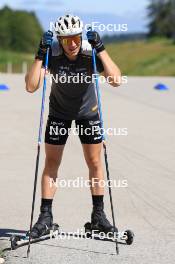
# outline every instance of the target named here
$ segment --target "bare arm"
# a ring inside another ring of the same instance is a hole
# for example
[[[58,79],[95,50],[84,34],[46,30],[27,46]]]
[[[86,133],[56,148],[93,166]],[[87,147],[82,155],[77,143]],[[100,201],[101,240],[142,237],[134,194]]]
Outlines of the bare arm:
[[[44,75],[45,69],[42,68],[42,61],[40,60],[35,59],[34,64],[33,62],[32,66],[28,72],[25,77],[26,86],[26,90],[31,93],[35,92],[42,84],[44,79]]]
[[[119,68],[113,61],[108,54],[106,50],[103,51],[98,53],[98,56],[101,60],[104,68],[104,72],[101,74],[108,78],[109,84],[115,87],[120,86],[121,82],[121,72]]]

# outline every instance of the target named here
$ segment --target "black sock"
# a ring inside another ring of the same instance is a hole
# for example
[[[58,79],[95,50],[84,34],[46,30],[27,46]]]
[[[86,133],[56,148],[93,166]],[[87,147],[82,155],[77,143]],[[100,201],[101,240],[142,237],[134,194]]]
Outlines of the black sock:
[[[95,207],[103,207],[103,199],[104,195],[92,195],[92,200],[94,208]]]
[[[52,205],[53,199],[46,199],[42,198],[41,201],[41,207],[52,207]]]

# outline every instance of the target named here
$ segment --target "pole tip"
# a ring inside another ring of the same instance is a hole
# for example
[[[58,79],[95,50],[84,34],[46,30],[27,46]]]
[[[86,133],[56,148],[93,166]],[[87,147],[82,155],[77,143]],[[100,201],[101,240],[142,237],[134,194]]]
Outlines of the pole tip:
[[[30,249],[28,247],[27,254],[27,258],[29,258],[30,254]]]
[[[116,254],[119,255],[119,248],[117,244],[116,247]]]

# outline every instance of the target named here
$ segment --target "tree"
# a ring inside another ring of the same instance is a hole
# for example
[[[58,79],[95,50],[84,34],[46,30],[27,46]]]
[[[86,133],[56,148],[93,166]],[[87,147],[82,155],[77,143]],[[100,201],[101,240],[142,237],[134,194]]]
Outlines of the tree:
[[[9,8],[6,5],[4,8],[0,10],[0,48],[18,51],[29,52],[34,52],[38,44],[40,38],[43,32],[42,28],[36,16],[33,12],[19,11],[14,11]]]
[[[169,38],[171,38],[175,36],[175,0],[151,0],[149,5],[147,9],[148,9],[148,17],[150,21],[148,26],[149,28],[149,35],[152,36],[156,36],[154,35],[161,36],[165,36]]]

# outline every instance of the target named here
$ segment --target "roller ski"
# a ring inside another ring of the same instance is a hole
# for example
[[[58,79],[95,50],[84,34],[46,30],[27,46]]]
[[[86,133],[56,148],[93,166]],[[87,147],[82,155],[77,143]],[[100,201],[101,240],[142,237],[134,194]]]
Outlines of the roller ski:
[[[21,246],[27,245],[29,242],[29,234],[30,236],[30,243],[33,243],[45,240],[52,238],[54,238],[57,233],[59,232],[59,228],[58,224],[54,224],[53,222],[53,218],[51,210],[51,208],[47,207],[41,207],[41,212],[39,216],[38,220],[32,228],[31,231],[31,235],[29,230],[24,236],[12,235],[10,239],[11,244],[11,248],[12,250],[16,249]]]
[[[108,220],[103,210],[103,207],[96,207],[98,208],[93,208],[93,211],[91,215],[91,222],[88,222],[84,225],[86,237],[89,238],[101,240],[114,242],[118,243],[120,239],[120,241],[126,241],[124,242],[128,245],[131,245],[133,242],[134,238],[134,234],[131,230],[127,230],[119,233],[118,228],[112,225]]]

